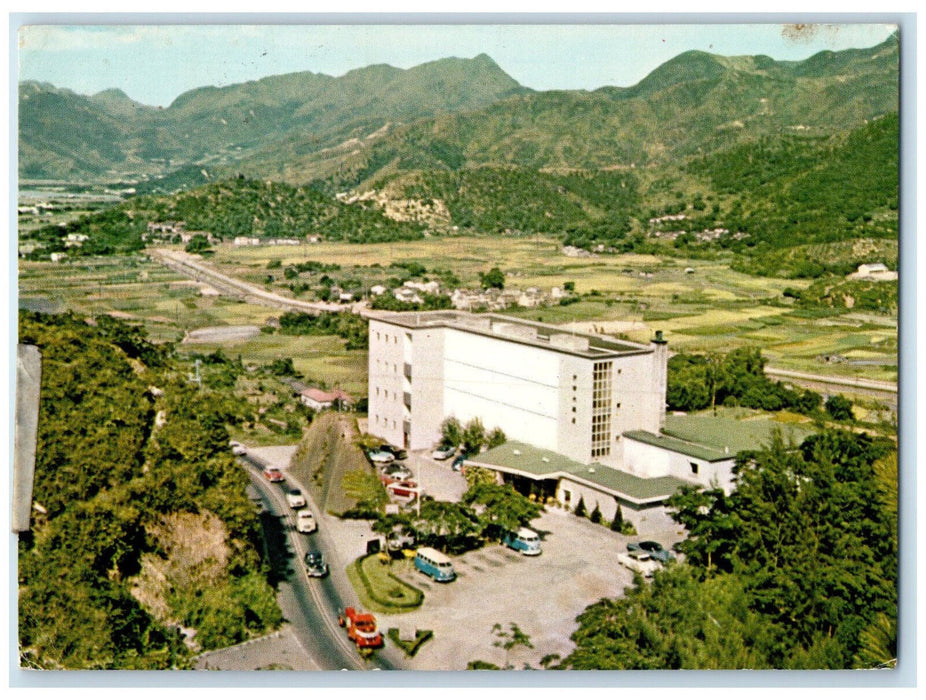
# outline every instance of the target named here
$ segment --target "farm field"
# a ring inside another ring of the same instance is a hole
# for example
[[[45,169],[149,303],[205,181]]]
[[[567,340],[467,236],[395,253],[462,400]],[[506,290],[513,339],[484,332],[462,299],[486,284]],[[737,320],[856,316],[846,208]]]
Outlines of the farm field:
[[[574,258],[564,255],[553,239],[460,237],[377,244],[320,243],[297,246],[234,247],[220,244],[208,263],[221,271],[288,296],[289,290],[282,284],[266,285],[268,263],[279,259],[282,267],[307,260],[340,266],[330,277],[369,280],[384,278],[390,262],[416,262],[430,270],[450,270],[464,287],[478,287],[479,274],[496,265],[507,272],[506,288],[538,286],[547,291],[568,281],[574,282],[579,302],[530,309],[512,308],[506,313],[554,324],[573,325],[579,329],[609,333],[646,343],[655,330],[663,330],[672,350],[688,352],[724,351],[743,346],[759,346],[770,365],[791,370],[888,381],[897,380],[897,317],[864,312],[823,315],[804,312],[787,304],[782,295],[783,289],[807,287],[807,281],[754,277],[732,271],[721,262],[628,255]],[[140,256],[82,259],[63,264],[20,261],[20,305],[38,310],[59,311],[70,308],[85,314],[104,312],[142,323],[155,340],[180,340],[184,332],[208,326],[262,325],[279,311],[212,294],[211,290]],[[366,386],[366,359],[364,351],[344,351],[341,340],[265,335],[221,347],[254,363],[292,356],[298,371],[354,392]],[[298,280],[316,284],[321,273],[303,273]],[[214,348],[205,343],[180,351],[209,352]]]

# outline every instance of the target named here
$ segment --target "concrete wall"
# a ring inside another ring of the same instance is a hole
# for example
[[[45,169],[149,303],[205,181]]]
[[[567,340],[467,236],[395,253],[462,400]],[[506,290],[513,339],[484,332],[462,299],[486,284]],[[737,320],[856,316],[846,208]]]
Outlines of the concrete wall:
[[[368,393],[369,409],[369,432],[397,446],[404,446],[403,423],[405,408],[403,404],[403,369],[405,354],[403,328],[370,319],[369,385]]]
[[[597,503],[603,519],[608,523],[602,527],[609,526],[616,512],[618,501],[611,495],[563,477],[557,487],[557,499],[561,504],[565,504],[565,492],[569,491],[571,495],[569,510],[574,511],[581,497],[584,501],[588,515],[593,511]],[[631,523],[639,535],[646,536],[681,527],[670,518],[667,508],[663,505],[640,506],[621,501],[620,505],[622,519]]]
[[[443,400],[444,372],[444,329],[424,328],[406,332],[407,353],[405,357],[410,358],[412,378],[410,382],[405,381],[405,385],[412,395],[411,419],[411,431],[409,449],[417,450],[430,448],[440,440],[440,427],[445,415]]]
[[[706,487],[718,486],[730,493],[733,487],[733,474],[734,456],[718,462],[711,462],[624,437],[623,440],[624,470],[642,477],[673,476],[700,484]],[[697,474],[692,466],[696,464]]]
[[[465,424],[470,418],[479,417],[488,431],[499,426],[510,439],[523,441],[542,448],[556,450],[557,426],[559,415],[559,370],[558,353],[496,338],[491,338],[447,328],[445,332],[444,357],[444,415],[454,415]]]

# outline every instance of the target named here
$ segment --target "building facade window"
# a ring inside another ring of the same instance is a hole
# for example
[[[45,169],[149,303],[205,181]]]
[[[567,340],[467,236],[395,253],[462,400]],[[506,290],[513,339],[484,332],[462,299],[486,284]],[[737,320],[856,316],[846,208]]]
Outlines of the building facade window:
[[[593,367],[593,383],[591,421],[591,457],[595,458],[610,455],[611,420],[612,362],[596,362]]]

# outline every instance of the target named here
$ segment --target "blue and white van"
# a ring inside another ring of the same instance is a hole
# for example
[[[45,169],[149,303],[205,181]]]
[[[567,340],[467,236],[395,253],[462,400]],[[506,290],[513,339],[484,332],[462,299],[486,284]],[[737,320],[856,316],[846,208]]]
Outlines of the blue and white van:
[[[518,551],[525,555],[534,556],[541,554],[542,551],[539,537],[537,533],[527,528],[521,528],[516,532],[508,531],[502,542],[507,546]]]
[[[444,554],[430,547],[422,547],[417,550],[416,556],[414,562],[414,567],[437,582],[449,582],[454,580],[456,576],[451,560]]]

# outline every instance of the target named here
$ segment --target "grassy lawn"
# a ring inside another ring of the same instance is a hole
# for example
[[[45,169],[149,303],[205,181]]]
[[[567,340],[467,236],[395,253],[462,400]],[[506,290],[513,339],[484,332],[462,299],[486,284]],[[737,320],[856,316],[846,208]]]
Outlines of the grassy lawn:
[[[396,613],[409,612],[419,607],[423,601],[424,595],[420,590],[398,579],[393,575],[400,574],[410,575],[413,571],[413,563],[409,560],[397,560],[385,565],[376,554],[360,558],[347,567],[348,578],[357,593],[363,607],[374,612],[387,613]]]

